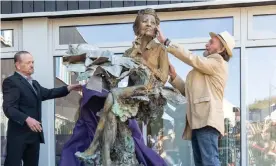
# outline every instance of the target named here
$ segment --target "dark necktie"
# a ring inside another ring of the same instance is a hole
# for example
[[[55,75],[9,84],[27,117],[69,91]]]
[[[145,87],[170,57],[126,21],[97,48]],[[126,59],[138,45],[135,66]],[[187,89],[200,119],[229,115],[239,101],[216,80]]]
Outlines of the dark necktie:
[[[31,76],[29,76],[28,75],[27,80],[37,95],[37,92],[34,86],[33,85],[33,80]]]

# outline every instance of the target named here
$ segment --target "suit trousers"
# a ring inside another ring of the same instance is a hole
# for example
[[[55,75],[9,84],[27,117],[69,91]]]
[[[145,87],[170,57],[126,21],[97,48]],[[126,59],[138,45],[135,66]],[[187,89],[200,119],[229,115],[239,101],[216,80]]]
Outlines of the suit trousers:
[[[8,139],[7,144],[7,155],[4,164],[4,166],[22,166],[22,160],[23,162],[23,166],[38,166],[39,160],[39,156],[40,144],[39,140],[34,142],[28,143],[23,142],[19,141],[9,141]]]

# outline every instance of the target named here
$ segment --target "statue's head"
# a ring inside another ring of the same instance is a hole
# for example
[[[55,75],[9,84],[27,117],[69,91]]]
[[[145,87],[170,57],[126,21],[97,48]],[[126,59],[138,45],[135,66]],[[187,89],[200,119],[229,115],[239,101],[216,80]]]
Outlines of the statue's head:
[[[143,9],[139,11],[138,10],[138,14],[133,25],[133,29],[136,36],[139,36],[144,35],[149,36],[155,38],[156,36],[156,29],[159,24],[160,24],[160,20],[156,13],[154,9],[148,8],[147,9]]]

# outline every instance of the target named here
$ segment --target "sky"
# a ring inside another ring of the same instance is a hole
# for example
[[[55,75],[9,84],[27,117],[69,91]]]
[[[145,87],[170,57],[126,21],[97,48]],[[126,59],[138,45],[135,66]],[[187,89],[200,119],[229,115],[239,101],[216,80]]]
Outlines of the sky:
[[[256,100],[262,100],[269,97],[269,88],[271,84],[272,86],[270,87],[276,87],[276,47],[266,47],[262,48],[248,48],[247,51],[247,58],[246,56],[247,62],[247,74],[248,72],[247,79],[247,103],[252,103]],[[271,94],[272,96],[276,96],[276,90],[275,88],[271,88]]]

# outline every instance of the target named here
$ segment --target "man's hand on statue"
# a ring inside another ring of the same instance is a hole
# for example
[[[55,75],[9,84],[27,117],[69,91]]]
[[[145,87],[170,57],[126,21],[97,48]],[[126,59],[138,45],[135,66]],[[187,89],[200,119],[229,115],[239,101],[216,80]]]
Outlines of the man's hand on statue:
[[[69,92],[74,91],[81,91],[82,87],[82,85],[80,84],[73,84],[68,86],[67,87],[67,88]]]
[[[157,37],[156,37],[160,43],[164,44],[164,43],[166,39],[166,38],[162,32],[160,28],[160,27],[159,25],[156,29],[157,33]]]
[[[169,64],[169,74],[172,80],[174,80],[176,78],[177,74],[173,65],[171,64]]]

